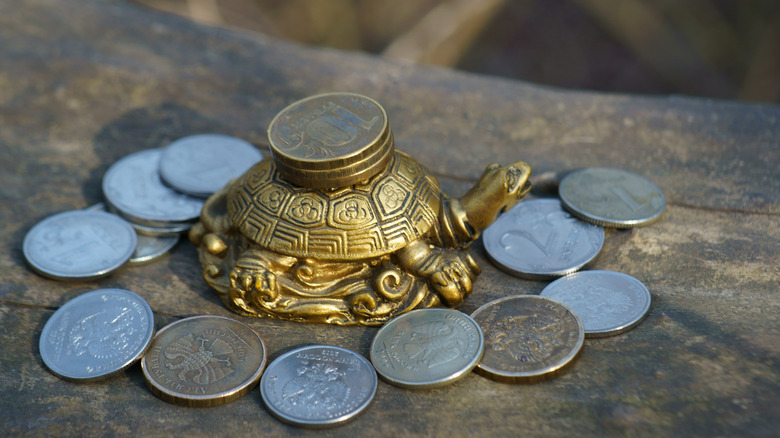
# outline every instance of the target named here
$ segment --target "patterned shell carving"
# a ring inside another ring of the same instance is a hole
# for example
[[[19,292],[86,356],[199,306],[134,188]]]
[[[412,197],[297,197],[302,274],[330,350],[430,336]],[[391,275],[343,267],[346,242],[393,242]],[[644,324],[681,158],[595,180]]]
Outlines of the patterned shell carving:
[[[391,253],[427,233],[437,220],[441,200],[438,180],[426,169],[406,154],[396,151],[393,160],[388,167],[365,184],[334,190],[321,190],[298,187],[281,178],[272,159],[268,158],[257,164],[233,184],[229,191],[227,205],[230,221],[246,237],[260,246],[281,254],[298,257],[311,257],[334,261],[367,259]]]

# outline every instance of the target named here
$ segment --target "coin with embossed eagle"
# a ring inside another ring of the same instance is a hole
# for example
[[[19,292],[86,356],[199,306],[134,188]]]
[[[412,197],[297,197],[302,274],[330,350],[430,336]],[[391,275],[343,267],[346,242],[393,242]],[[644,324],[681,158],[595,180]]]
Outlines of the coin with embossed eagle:
[[[266,360],[265,344],[254,329],[233,319],[216,316],[196,316],[177,321],[161,329],[142,361],[142,368],[148,386],[153,393],[168,402],[188,406],[215,406],[233,401],[243,396],[257,384],[263,371]]]
[[[383,326],[375,336],[371,346],[370,357],[377,371],[386,381],[397,386],[412,388],[426,388],[440,386],[452,383],[466,376],[479,362],[484,350],[484,344],[482,332],[479,326],[470,316],[452,309],[434,308],[416,310],[395,318]]]

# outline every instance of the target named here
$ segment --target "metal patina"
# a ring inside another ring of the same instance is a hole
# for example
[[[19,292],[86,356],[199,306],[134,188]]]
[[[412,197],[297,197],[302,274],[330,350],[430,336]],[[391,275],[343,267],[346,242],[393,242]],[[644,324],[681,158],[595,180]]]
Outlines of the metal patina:
[[[396,315],[413,309],[437,306],[456,307],[469,294],[480,269],[467,250],[471,242],[505,210],[515,205],[529,191],[531,167],[523,162],[488,166],[477,184],[458,200],[441,193],[437,178],[417,161],[395,148],[385,109],[372,99],[351,93],[332,93],[306,98],[282,110],[271,123],[268,131],[272,154],[206,200],[200,222],[190,232],[190,240],[197,245],[204,277],[230,309],[244,315],[341,324],[381,325]]]

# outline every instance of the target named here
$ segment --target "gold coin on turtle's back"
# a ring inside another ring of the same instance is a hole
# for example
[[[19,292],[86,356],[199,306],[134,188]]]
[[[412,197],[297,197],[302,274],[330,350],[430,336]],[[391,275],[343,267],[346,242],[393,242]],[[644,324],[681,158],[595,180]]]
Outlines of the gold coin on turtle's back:
[[[528,383],[547,379],[561,372],[576,358],[584,343],[584,329],[582,321],[569,307],[555,300],[533,295],[522,295],[502,298],[486,304],[476,310],[471,316],[481,326],[485,339],[485,351],[482,359],[476,370],[480,374],[498,381],[512,383]]]
[[[387,159],[382,159],[392,155],[393,144],[387,114],[377,102],[367,97],[350,93],[330,93],[310,97],[296,102],[282,110],[269,124],[268,135],[272,154],[280,172],[289,181],[299,185],[318,188],[345,187],[368,179],[382,170],[387,164]],[[348,170],[360,174],[353,179],[345,179],[337,173]]]
[[[142,361],[142,369],[148,386],[153,393],[165,401],[186,406],[206,407],[220,405],[236,400],[250,391],[259,381],[266,363],[266,351],[264,343],[258,334],[250,327],[233,319],[216,316],[195,316],[174,322],[160,330]]]

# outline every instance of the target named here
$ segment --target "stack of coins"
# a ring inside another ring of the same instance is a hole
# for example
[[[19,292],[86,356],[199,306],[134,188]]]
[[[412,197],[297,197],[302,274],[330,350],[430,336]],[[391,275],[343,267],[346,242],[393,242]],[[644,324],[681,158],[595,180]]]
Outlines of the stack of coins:
[[[110,166],[103,178],[102,187],[105,201],[81,211],[64,212],[45,219],[30,230],[23,243],[24,254],[30,266],[37,272],[50,278],[61,280],[82,280],[98,278],[110,274],[126,264],[146,263],[164,255],[174,248],[183,233],[189,230],[199,218],[204,200],[232,179],[239,176],[262,158],[262,154],[248,142],[230,136],[211,134],[201,134],[182,138],[161,149],[151,149],[130,154]]]
[[[375,101],[364,96],[347,93],[333,93],[320,95],[299,101],[282,110],[270,123],[268,132],[271,150],[278,170],[288,181],[301,186],[323,189],[346,187],[369,179],[387,166],[393,158],[394,143],[387,116],[383,108]]]

